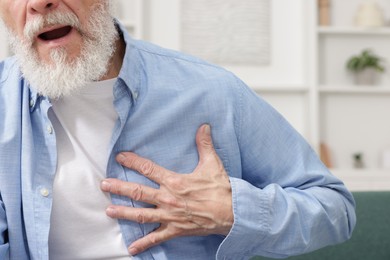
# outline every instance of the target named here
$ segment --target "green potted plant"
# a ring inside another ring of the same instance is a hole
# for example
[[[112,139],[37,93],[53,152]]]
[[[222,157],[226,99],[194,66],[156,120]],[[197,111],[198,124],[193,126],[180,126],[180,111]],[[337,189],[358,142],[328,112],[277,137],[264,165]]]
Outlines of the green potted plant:
[[[355,83],[359,85],[374,85],[376,82],[376,78],[378,73],[382,73],[386,70],[383,64],[383,58],[376,55],[369,49],[365,49],[358,55],[352,56],[347,62],[346,66],[350,71],[354,73],[355,77]]]

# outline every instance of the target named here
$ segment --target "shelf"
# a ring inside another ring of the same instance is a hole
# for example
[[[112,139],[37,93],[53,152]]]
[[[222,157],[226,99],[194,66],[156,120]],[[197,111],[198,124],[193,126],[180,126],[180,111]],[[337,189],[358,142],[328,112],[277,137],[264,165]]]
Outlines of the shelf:
[[[334,27],[331,26],[327,27],[318,27],[318,32],[319,34],[328,35],[376,35],[380,36],[381,35],[386,36],[390,36],[390,27],[367,28],[361,27]]]
[[[364,178],[369,177],[371,178],[376,177],[380,177],[378,178],[385,177],[390,177],[390,169],[372,168],[364,168],[360,169],[352,168],[331,168],[330,171],[334,174],[338,176],[353,177],[359,176]],[[390,190],[390,185],[389,188]]]
[[[303,94],[308,92],[309,90],[309,88],[305,86],[252,86],[252,88],[254,91],[266,93],[290,93]]]
[[[390,94],[390,85],[389,87],[385,86],[320,86],[318,91],[322,94]]]
[[[380,169],[331,169],[331,171],[336,177],[340,178],[351,191],[379,191],[390,190],[390,170]]]

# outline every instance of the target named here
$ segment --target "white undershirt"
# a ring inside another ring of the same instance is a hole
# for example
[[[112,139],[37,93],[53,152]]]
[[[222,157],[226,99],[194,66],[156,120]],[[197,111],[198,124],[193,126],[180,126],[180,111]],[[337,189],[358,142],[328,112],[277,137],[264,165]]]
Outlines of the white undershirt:
[[[117,116],[113,104],[113,86],[116,79],[93,83],[86,87],[77,95],[61,99],[53,102],[53,109],[54,113],[51,117],[56,134],[58,151],[58,165],[53,188],[53,204],[51,216],[51,223],[49,237],[49,256],[50,260],[65,259],[71,260],[78,259],[127,259],[131,258],[128,253],[117,220],[109,218],[105,213],[106,207],[111,203],[110,196],[101,191],[100,183],[106,176],[109,143]]]

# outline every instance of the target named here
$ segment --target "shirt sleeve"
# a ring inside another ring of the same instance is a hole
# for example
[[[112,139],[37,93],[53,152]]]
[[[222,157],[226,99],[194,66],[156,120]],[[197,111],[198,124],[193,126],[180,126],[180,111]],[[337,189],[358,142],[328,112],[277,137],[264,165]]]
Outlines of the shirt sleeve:
[[[239,99],[237,121],[237,131],[241,157],[242,178],[231,178],[234,219],[233,227],[228,235],[221,244],[217,253],[217,259],[245,259],[250,256],[258,255],[276,258],[281,258],[306,253],[328,245],[339,243],[349,239],[356,222],[354,199],[343,183],[329,172],[303,137],[292,128],[280,114],[248,88],[243,83],[239,82],[241,95]]]
[[[5,211],[3,202],[0,195],[0,259],[5,259],[3,260],[9,259],[9,244],[7,240],[7,224]]]

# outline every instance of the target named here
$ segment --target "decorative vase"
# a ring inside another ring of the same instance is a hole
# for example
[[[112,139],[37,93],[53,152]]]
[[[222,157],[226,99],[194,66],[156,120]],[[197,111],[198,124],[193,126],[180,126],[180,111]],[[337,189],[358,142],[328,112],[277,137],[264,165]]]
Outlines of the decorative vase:
[[[319,25],[324,26],[329,26],[330,24],[330,0],[318,0],[319,14]]]
[[[366,86],[377,85],[378,73],[375,69],[371,68],[367,68],[357,72],[354,74],[355,78],[355,84],[358,85],[364,85]]]
[[[366,27],[380,27],[385,25],[385,20],[383,12],[378,4],[375,0],[367,0],[361,4],[356,15],[355,19],[355,23],[357,26]]]

